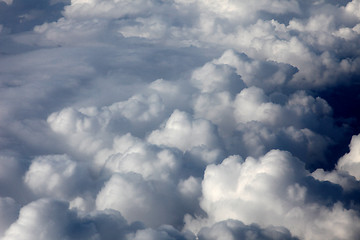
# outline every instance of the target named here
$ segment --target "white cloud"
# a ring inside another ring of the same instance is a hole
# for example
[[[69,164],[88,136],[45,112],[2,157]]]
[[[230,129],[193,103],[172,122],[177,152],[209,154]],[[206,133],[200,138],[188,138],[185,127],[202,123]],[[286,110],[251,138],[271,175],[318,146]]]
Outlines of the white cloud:
[[[148,138],[148,142],[161,146],[175,147],[183,151],[199,150],[206,153],[203,160],[206,162],[212,162],[216,161],[221,153],[221,149],[218,149],[219,141],[216,129],[210,122],[204,119],[193,119],[187,113],[175,110],[161,129],[153,131]],[[207,160],[206,156],[210,156]]]
[[[350,152],[346,154],[341,158],[340,158],[336,168],[339,170],[347,171],[350,175],[354,176],[357,180],[360,180],[360,157],[359,153],[360,147],[360,137],[358,134],[357,136],[353,136],[353,137],[350,144]]]
[[[360,179],[359,170],[360,163],[359,158],[359,145],[360,135],[354,135],[351,140],[350,146],[350,151],[340,158],[337,164],[335,169],[331,171],[325,171],[322,169],[318,169],[311,174],[316,178],[323,181],[326,180],[340,185],[347,191],[358,190],[360,186],[359,183]]]
[[[170,226],[162,226],[157,229],[146,228],[140,223],[133,223],[129,224],[118,212],[110,210],[100,211],[93,212],[84,216],[78,216],[75,212],[68,209],[68,205],[64,202],[57,201],[49,199],[41,199],[24,206],[20,211],[19,218],[14,222],[6,232],[2,239],[7,240],[13,239],[24,240],[41,239],[39,240],[52,239],[113,239],[117,238],[126,239],[158,239],[157,237],[161,236],[165,239],[194,239],[194,235],[189,232],[181,232]]]
[[[277,122],[281,121],[282,117],[281,106],[268,102],[265,95],[261,89],[253,87],[242,90],[237,96],[234,103],[235,107],[235,113],[234,111],[235,118],[238,123],[245,123],[253,121],[257,121],[267,123],[272,125],[277,123]]]
[[[29,169],[26,173],[24,179],[25,184],[37,195],[43,197],[52,197],[60,199],[70,199],[86,189],[82,189],[87,185],[88,178],[86,169],[70,159],[65,155],[51,155],[45,156],[38,157],[32,161]]]
[[[196,232],[199,239],[355,239],[359,234],[359,206],[358,129],[359,115],[353,105],[358,105],[357,93],[360,64],[359,40],[360,27],[359,0],[286,1],[282,0],[237,1],[183,0],[164,1],[152,0],[119,1],[115,0],[76,0],[4,1],[0,3],[0,194],[0,233],[7,239],[195,239]],[[355,135],[351,141],[349,152],[345,154],[350,135]]]
[[[360,2],[358,0],[354,0],[354,1],[349,2],[344,9],[346,13],[349,13],[357,17],[358,18],[360,18],[359,9],[360,11]]]
[[[310,200],[308,195],[312,188],[306,182],[310,173],[304,169],[304,165],[288,153],[274,150],[259,159],[249,158],[244,160],[237,156],[233,156],[226,159],[219,165],[209,165],[205,171],[203,183],[203,196],[201,200],[201,206],[209,216],[210,221],[216,222],[228,219],[236,219],[248,224],[255,222],[265,227],[271,225],[286,226],[294,235],[304,239],[323,239],[324,235],[327,239],[354,239],[359,234],[358,215],[354,210],[346,210],[341,203],[333,203],[330,207]],[[190,220],[187,227],[192,228]],[[336,222],[329,220],[336,218]]]
[[[105,183],[105,185],[99,193],[96,200],[96,206],[98,210],[111,209],[119,211],[129,222],[136,221],[143,221],[147,226],[156,227],[165,224],[179,224],[182,220],[182,212],[186,210],[180,201],[179,194],[175,191],[173,185],[165,182],[157,181],[146,181],[141,175],[133,173],[127,174],[113,174],[109,181]]]
[[[108,0],[110,1],[87,0],[72,0],[70,6],[66,6],[65,9],[64,15],[69,18],[81,18],[102,17],[106,16],[108,18],[118,18],[123,17],[127,15],[136,15],[145,11],[155,5],[151,0],[124,1]]]
[[[104,149],[98,152],[95,158],[95,165],[100,169],[109,171],[111,174],[116,172],[123,173],[135,172],[140,174],[147,179],[154,179],[171,181],[171,179],[174,179],[176,173],[179,169],[180,161],[174,153],[166,149],[162,150],[152,146],[143,141],[128,134],[115,138],[112,149]]]
[[[20,214],[18,220],[10,226],[10,227],[6,232],[3,238],[4,240],[21,239],[26,239],[30,240],[35,239],[63,239],[63,232],[68,221],[69,215],[66,204],[61,202],[55,202],[48,200],[44,199],[36,202],[31,203],[20,210]]]
[[[47,120],[52,130],[64,136],[68,140],[71,145],[76,145],[78,150],[86,153],[90,152],[92,153],[98,151],[112,141],[111,136],[121,133],[126,133],[129,131],[139,134],[143,134],[149,126],[157,123],[164,110],[164,106],[161,99],[158,95],[153,94],[147,97],[142,95],[136,95],[130,98],[126,101],[116,102],[108,106],[104,106],[99,109],[92,106],[78,109],[70,108],[65,108],[58,112],[52,113]]]
[[[218,92],[231,90],[231,86],[241,85],[242,81],[239,76],[236,76],[234,69],[229,65],[220,64],[216,64],[209,62],[202,67],[198,69],[193,72],[191,81],[193,85],[199,89],[200,91],[205,93],[218,91]]]

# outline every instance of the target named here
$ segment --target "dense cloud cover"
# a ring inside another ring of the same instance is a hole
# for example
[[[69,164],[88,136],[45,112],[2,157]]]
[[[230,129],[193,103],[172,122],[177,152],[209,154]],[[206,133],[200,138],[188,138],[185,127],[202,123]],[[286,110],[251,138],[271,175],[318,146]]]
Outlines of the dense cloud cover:
[[[360,234],[360,115],[358,111],[360,85],[360,0],[261,0],[257,1],[229,0],[44,0],[38,1],[0,0],[0,240],[78,239],[111,240],[116,239],[155,240],[289,239],[322,240],[357,239]]]

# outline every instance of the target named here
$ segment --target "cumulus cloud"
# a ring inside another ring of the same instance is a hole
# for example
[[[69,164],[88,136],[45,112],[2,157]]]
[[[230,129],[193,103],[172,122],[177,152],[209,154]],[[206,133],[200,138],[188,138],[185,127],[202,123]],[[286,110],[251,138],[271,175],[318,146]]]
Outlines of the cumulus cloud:
[[[359,146],[360,116],[357,112],[360,69],[360,55],[358,44],[360,37],[359,0],[287,1],[283,0],[237,1],[174,0],[170,1],[146,0],[127,1],[109,0],[43,0],[39,1],[3,0],[0,5],[0,158],[0,236],[4,239],[295,239],[356,239],[359,234],[360,203]]]
[[[155,239],[169,239],[194,239],[193,235],[189,232],[182,233],[170,226],[163,226],[158,229],[149,229],[138,223],[129,224],[118,212],[108,210],[96,212],[92,214],[84,216],[79,216],[73,211],[68,209],[68,205],[64,202],[47,199],[41,199],[24,206],[20,211],[19,217],[9,228],[2,239],[50,239],[140,239]]]
[[[338,170],[342,170],[347,172],[358,180],[360,180],[360,171],[359,166],[360,168],[359,161],[359,151],[360,137],[358,134],[357,136],[353,136],[353,137],[350,144],[350,152],[346,154],[341,158],[339,160],[337,167]]]
[[[310,173],[305,170],[303,164],[286,152],[274,150],[259,159],[249,158],[244,160],[238,156],[232,156],[226,159],[219,165],[209,165],[204,174],[204,179],[202,184],[203,194],[200,205],[206,212],[212,222],[223,221],[227,219],[236,219],[248,224],[256,222],[263,226],[275,225],[284,226],[301,239],[321,239],[325,237],[331,239],[355,239],[358,234],[359,217],[356,211],[345,209],[341,202],[331,202],[330,206],[313,200],[311,195],[317,195],[311,188],[313,179],[309,178]],[[337,218],[336,224],[329,219]],[[191,220],[187,223],[190,229],[192,225]],[[203,223],[207,224],[208,220]]]
[[[26,173],[24,179],[25,184],[38,196],[45,197],[52,197],[60,199],[70,199],[86,189],[81,189],[88,184],[85,182],[88,181],[86,169],[70,159],[65,155],[50,155],[48,156],[44,156],[38,157],[32,161],[28,171]]]
[[[184,152],[187,151],[193,151],[197,152],[203,156],[203,161],[212,162],[216,161],[221,153],[221,149],[218,148],[219,144],[216,128],[211,123],[204,119],[194,119],[193,121],[187,113],[175,110],[166,122],[164,127],[162,129],[153,131],[148,137],[148,141],[153,144],[162,146],[163,145],[170,147],[174,147]]]
[[[282,149],[291,151],[310,165],[316,165],[318,161],[326,162],[325,151],[319,151],[320,148],[324,150],[333,143],[332,139],[340,130],[335,126],[331,117],[332,109],[324,99],[312,96],[303,91],[296,91],[290,94],[270,85],[265,85],[269,78],[266,74],[261,76],[257,74],[256,79],[261,79],[264,83],[262,87],[258,87],[250,80],[254,77],[251,72],[257,73],[258,64],[250,64],[245,67],[241,63],[241,57],[233,51],[227,51],[219,58],[194,71],[191,81],[194,86],[200,89],[200,93],[195,95],[193,108],[196,116],[208,119],[217,125],[220,134],[224,139],[230,152],[244,155],[259,156],[280,144]],[[229,66],[233,66],[232,77],[223,70],[218,74],[214,74],[209,66]],[[242,144],[248,147],[237,146],[233,147],[233,139],[228,144],[227,139],[234,137],[234,132],[238,133],[237,138],[241,137]],[[267,68],[265,64],[271,64],[272,68],[286,76],[283,68],[273,63],[264,63],[263,69]],[[220,80],[215,80],[217,75],[221,76]],[[209,88],[213,82],[218,85]],[[296,148],[292,148],[292,144],[296,144]],[[275,79],[280,79],[277,73]],[[222,61],[229,64],[223,65]],[[238,70],[242,68],[247,70]]]
[[[340,158],[337,164],[335,169],[331,171],[325,171],[322,169],[318,169],[312,173],[314,177],[321,180],[325,180],[341,185],[344,189],[348,191],[355,190],[359,190],[359,155],[358,157],[359,149],[359,135],[354,135],[351,140],[349,147],[350,147],[350,151]]]
[[[108,171],[111,173],[118,172],[123,173],[132,172],[141,174],[144,177],[148,179],[160,179],[170,181],[173,175],[178,171],[180,162],[179,156],[168,150],[162,150],[148,144],[128,134],[124,135],[125,136],[114,138],[113,149],[104,149],[98,152],[95,159],[96,166],[103,171]]]
[[[182,217],[189,211],[195,211],[191,209],[197,206],[189,206],[182,198],[181,194],[176,190],[176,186],[170,183],[158,181],[147,181],[141,177],[141,175],[133,173],[127,174],[114,174],[109,181],[105,183],[105,185],[99,193],[96,199],[96,208],[100,210],[109,209],[113,209],[121,212],[128,221],[143,221],[147,226],[156,227],[165,224],[179,225],[183,221]],[[192,191],[196,190],[196,186],[191,186],[190,182],[187,190],[182,188],[182,194],[186,195],[192,198],[192,193],[187,191]],[[157,219],[153,219],[155,215]]]
[[[55,239],[60,239],[64,238],[63,231],[65,227],[71,217],[67,211],[67,207],[65,203],[59,202],[55,202],[48,200],[39,200],[28,205],[22,208],[20,212],[18,220],[7,230],[3,239],[46,239],[50,238]]]

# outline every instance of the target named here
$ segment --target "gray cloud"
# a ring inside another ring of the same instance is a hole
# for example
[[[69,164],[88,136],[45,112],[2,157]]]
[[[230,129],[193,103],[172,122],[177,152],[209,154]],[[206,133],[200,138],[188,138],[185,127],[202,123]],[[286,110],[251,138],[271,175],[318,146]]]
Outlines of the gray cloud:
[[[290,233],[287,229],[278,227],[269,227],[265,229],[262,229],[258,226],[254,224],[252,225],[246,225],[239,221],[233,220],[228,220],[226,221],[219,222],[208,228],[204,228],[200,231],[199,235],[199,239],[209,240],[212,239],[216,240],[229,239],[242,239],[246,240],[255,239],[273,239],[271,240],[280,239],[292,239],[294,240],[298,238],[292,237]]]
[[[166,239],[194,239],[192,233],[182,233],[169,226],[163,226],[158,229],[149,229],[138,223],[129,224],[118,212],[109,210],[96,212],[90,215],[82,216],[77,216],[75,212],[68,209],[66,203],[49,199],[41,199],[21,208],[18,220],[10,226],[2,239],[50,239],[140,239],[144,238],[148,239]]]

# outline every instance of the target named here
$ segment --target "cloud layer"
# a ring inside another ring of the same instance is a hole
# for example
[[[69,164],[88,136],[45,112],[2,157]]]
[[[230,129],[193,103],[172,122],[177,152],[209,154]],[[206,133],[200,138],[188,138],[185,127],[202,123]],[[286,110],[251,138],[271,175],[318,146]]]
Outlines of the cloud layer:
[[[273,0],[252,2],[242,1],[147,0],[125,1],[110,0],[34,1],[0,1],[0,153],[0,238],[5,240],[16,239],[167,239],[187,240],[256,239],[356,239],[360,234],[360,134],[360,117],[357,110],[360,69],[360,0],[322,1]]]

